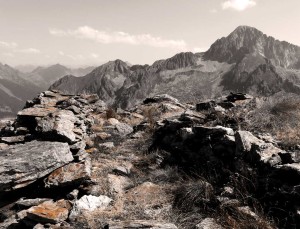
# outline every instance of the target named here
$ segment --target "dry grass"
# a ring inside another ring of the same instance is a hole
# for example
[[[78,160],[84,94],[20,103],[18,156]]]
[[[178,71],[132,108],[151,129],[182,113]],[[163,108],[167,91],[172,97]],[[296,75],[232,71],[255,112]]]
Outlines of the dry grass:
[[[265,132],[269,133],[277,138],[281,142],[283,146],[292,147],[300,143],[300,98],[295,95],[286,95],[284,96],[277,96],[266,98],[262,101],[258,108],[250,112],[247,116],[247,129],[251,131]]]

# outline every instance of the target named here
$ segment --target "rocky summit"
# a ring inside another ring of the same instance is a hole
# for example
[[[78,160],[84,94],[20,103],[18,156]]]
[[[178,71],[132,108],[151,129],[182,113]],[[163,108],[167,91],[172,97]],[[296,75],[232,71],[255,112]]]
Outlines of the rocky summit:
[[[32,100],[28,101],[15,120],[2,123],[0,135],[0,228],[52,228],[101,228],[105,229],[146,228],[178,229],[211,228],[276,228],[297,229],[300,222],[300,150],[297,132],[293,132],[298,122],[297,114],[299,101],[290,97],[284,100],[261,98],[241,93],[232,93],[227,96],[187,104],[167,94],[150,96],[130,109],[115,109],[109,106],[95,94],[70,95],[53,90],[49,90],[42,93]],[[94,71],[117,71],[121,74],[127,74],[132,70],[120,61]],[[287,115],[286,110],[293,114],[287,122],[281,121],[275,126],[269,127],[273,120]],[[193,55],[188,54],[179,66],[187,66],[194,63]],[[174,61],[156,63],[167,69],[175,69]],[[113,76],[111,81],[120,82],[117,74]],[[144,67],[140,67],[138,71],[143,71]]]

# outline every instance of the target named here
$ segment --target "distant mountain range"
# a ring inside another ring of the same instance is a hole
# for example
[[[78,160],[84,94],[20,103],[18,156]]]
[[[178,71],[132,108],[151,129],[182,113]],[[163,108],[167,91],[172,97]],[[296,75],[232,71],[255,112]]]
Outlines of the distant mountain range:
[[[166,93],[179,99],[184,102],[191,102],[209,98],[218,97],[230,91],[236,91],[249,93],[253,95],[268,96],[282,91],[300,94],[300,47],[284,41],[279,41],[252,27],[246,26],[240,26],[227,36],[220,39],[213,43],[208,51],[203,53],[180,53],[166,60],[159,60],[150,65],[133,65],[121,60],[111,61],[96,68],[92,67],[75,69],[71,69],[59,64],[46,67],[38,67],[33,70],[33,66],[19,66],[23,73],[7,65],[0,64],[0,117],[14,114],[24,106],[26,100],[33,98],[37,93],[49,88],[72,94],[95,93],[108,103],[117,107],[126,108],[133,106],[145,98],[152,95]]]
[[[75,69],[71,69],[66,67],[59,64],[54,65],[47,67],[36,67],[32,72],[26,72],[28,70],[32,69],[33,66],[20,66],[19,68],[23,70],[24,72],[22,72],[8,65],[0,64],[0,118],[14,116],[25,104],[26,100],[31,99],[41,92],[48,89],[50,85],[60,78],[68,74],[79,75],[85,75],[90,72],[95,68],[93,67],[81,68]]]
[[[78,68],[72,69],[59,64],[55,64],[47,67],[38,67],[36,68],[32,71],[28,73],[25,73],[25,78],[45,90],[49,88],[49,86],[62,77],[71,74],[77,76],[82,76],[87,74],[92,71],[95,67]]]
[[[180,53],[166,60],[160,60],[151,65],[129,65],[125,62],[120,60],[111,61],[97,68],[90,73],[82,77],[75,77],[69,74],[51,85],[51,89],[57,89],[61,91],[74,94],[87,93],[96,93],[104,100],[119,107],[127,108],[136,104],[146,97],[160,93],[167,93],[185,102],[219,96],[230,91],[244,92],[256,95],[268,96],[281,91],[291,92],[300,94],[300,47],[273,38],[252,27],[240,26],[227,36],[217,40],[206,53]]]

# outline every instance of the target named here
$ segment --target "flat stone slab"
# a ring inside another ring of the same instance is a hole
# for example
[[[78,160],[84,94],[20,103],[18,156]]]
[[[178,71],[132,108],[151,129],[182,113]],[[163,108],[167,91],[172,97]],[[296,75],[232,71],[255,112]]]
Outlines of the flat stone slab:
[[[16,145],[0,151],[0,191],[5,191],[12,190],[24,187],[32,183],[38,179],[43,177],[55,170],[74,160],[71,152],[67,143],[54,142],[40,141],[33,141],[25,144]]]
[[[133,221],[128,221],[112,222],[107,225],[109,229],[124,229],[128,228],[135,229],[145,228],[154,229],[177,229],[177,228],[174,224],[170,223],[159,222],[150,220],[131,220]]]
[[[27,217],[37,222],[44,223],[56,223],[61,222],[67,219],[68,218],[69,210],[71,209],[71,205],[68,201],[64,200],[60,200],[56,202],[55,202],[51,201],[47,201],[37,206],[31,207],[27,212]]]
[[[10,144],[21,143],[25,141],[25,137],[27,136],[23,135],[19,135],[19,136],[3,137],[0,138],[0,142],[7,144]]]
[[[51,113],[53,113],[57,111],[57,108],[51,107],[43,108],[45,107],[33,107],[31,108],[27,108],[22,110],[18,112],[18,116],[22,117],[23,116],[27,116],[40,117],[44,117]]]
[[[64,186],[76,183],[79,183],[90,178],[91,172],[91,164],[90,160],[86,160],[86,161],[78,163],[71,163],[57,169],[50,174],[45,180],[45,184],[47,187],[58,186]]]

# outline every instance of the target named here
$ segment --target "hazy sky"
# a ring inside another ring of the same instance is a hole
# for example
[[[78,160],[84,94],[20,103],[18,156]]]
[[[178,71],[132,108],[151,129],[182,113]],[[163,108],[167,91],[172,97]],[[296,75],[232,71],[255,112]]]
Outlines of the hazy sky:
[[[15,65],[25,64],[44,65],[59,63],[73,66],[98,65],[109,60],[120,59],[135,64],[151,64],[154,60],[167,58],[179,52],[186,51],[205,51],[217,39],[227,35],[240,25],[246,25],[253,26],[267,34],[300,46],[300,0],[294,0],[160,0],[0,0],[0,62]]]

